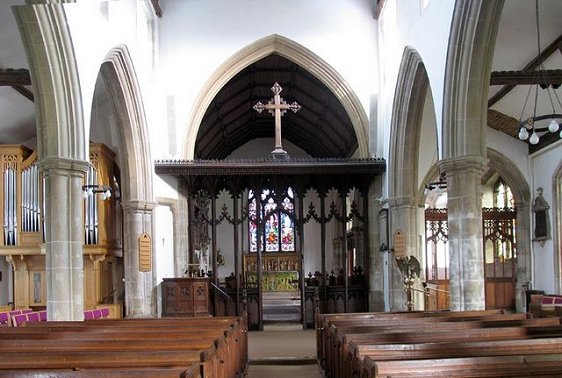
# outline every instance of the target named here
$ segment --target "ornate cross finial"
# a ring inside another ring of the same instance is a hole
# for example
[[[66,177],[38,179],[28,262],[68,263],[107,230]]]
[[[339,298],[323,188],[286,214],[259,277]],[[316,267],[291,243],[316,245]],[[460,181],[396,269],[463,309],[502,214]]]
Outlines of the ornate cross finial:
[[[275,149],[271,154],[275,156],[287,154],[282,147],[281,128],[281,116],[285,114],[289,109],[296,113],[301,107],[296,101],[291,104],[287,104],[279,95],[283,88],[276,82],[271,89],[275,96],[265,105],[258,101],[253,107],[259,114],[264,110],[268,110],[271,115],[275,116]]]

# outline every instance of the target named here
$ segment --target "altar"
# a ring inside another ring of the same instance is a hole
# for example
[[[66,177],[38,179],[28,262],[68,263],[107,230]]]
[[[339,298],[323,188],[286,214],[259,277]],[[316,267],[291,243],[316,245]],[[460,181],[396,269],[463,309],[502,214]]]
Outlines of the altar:
[[[263,292],[299,292],[299,286],[300,262],[300,256],[295,252],[283,252],[279,253],[265,254],[261,255],[262,277],[261,287]],[[258,287],[257,276],[257,253],[244,254],[244,274],[247,287]]]

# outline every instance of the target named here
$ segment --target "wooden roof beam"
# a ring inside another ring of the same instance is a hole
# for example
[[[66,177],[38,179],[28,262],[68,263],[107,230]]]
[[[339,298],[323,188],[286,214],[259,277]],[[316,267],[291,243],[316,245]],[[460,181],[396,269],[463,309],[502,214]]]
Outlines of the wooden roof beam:
[[[540,55],[538,55],[525,66],[522,71],[533,71],[557,50],[560,50],[562,53],[562,33],[558,38],[543,50]],[[489,99],[488,103],[488,107],[492,106],[499,101],[511,91],[516,85],[505,85]]]
[[[559,69],[555,70],[529,71],[496,71],[492,72],[490,80],[490,85],[508,85],[512,86],[519,85],[533,85],[537,84],[543,86],[551,85],[558,86],[562,83],[562,70]]]
[[[25,69],[0,69],[0,86],[22,86],[31,85],[31,80],[29,70]]]

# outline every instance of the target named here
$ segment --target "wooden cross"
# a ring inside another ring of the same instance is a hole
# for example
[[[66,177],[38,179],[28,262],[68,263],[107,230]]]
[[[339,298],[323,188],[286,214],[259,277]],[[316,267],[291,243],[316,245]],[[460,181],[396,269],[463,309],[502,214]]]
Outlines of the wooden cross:
[[[271,89],[275,96],[265,105],[258,101],[253,107],[259,114],[266,108],[270,114],[275,116],[275,149],[271,154],[286,154],[282,147],[281,128],[281,116],[285,114],[289,108],[295,113],[302,107],[296,102],[291,103],[293,104],[287,104],[279,95],[283,88],[276,82]]]

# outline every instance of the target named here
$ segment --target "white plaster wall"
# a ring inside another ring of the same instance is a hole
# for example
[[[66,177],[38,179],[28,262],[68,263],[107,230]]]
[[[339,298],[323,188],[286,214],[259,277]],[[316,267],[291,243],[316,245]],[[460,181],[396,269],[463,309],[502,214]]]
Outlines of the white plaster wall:
[[[156,270],[156,283],[157,285],[161,283],[163,278],[170,277],[174,277],[174,257],[173,216],[170,207],[165,205],[159,204],[155,210],[156,216],[158,220],[155,226],[155,234],[153,242],[154,248],[154,266]]]
[[[531,168],[528,156],[528,147],[527,143],[514,138],[504,133],[491,128],[492,127],[487,127],[486,139],[487,147],[491,148],[503,154],[517,166],[528,183],[530,184],[531,180]]]
[[[264,158],[270,155],[275,146],[274,138],[257,138],[259,139],[254,139],[241,146],[230,154],[227,158]],[[303,158],[310,157],[307,153],[292,143],[284,139],[282,141],[283,147],[290,157],[299,158]]]
[[[153,242],[154,249],[153,256],[153,266],[156,278],[155,287],[157,287],[157,302],[158,316],[161,316],[162,305],[161,304],[162,298],[161,287],[162,279],[174,277],[174,250],[173,227],[173,216],[170,207],[160,204],[155,210],[155,214],[157,221],[155,224],[155,232]]]
[[[363,106],[365,113],[368,113],[370,96],[377,91],[376,72],[375,21],[372,15],[370,1],[364,0],[310,0],[304,1],[278,0],[274,2],[266,2],[255,0],[223,1],[219,0],[199,1],[170,1],[161,2],[165,19],[160,28],[161,66],[160,77],[164,93],[175,98],[176,107],[177,151],[182,148],[194,102],[209,78],[221,64],[234,54],[255,41],[274,34],[286,37],[306,47],[334,68],[346,81],[357,95]]]
[[[557,208],[555,207],[562,204],[553,204],[553,180],[557,169],[562,162],[562,140],[530,157],[532,198],[536,198],[538,186],[543,188],[543,196],[550,206],[549,212],[551,236],[553,235],[554,229],[554,218]],[[537,242],[532,242],[534,262],[534,266],[533,289],[543,290],[549,293],[555,293],[557,289],[557,285],[554,278],[559,274],[555,271],[556,267],[555,253],[560,254],[562,251],[558,250],[561,246],[555,246],[552,238],[544,243],[544,247]],[[533,230],[530,230],[532,236]],[[534,227],[533,221],[531,226]]]
[[[437,116],[436,121],[438,143],[440,147],[441,134],[444,76],[450,27],[454,5],[454,0],[433,0],[428,2],[412,0],[386,0],[379,22],[380,87],[379,120],[379,129],[382,133],[383,146],[378,146],[384,150],[377,152],[388,159],[389,148],[390,128],[394,95],[397,77],[404,49],[407,45],[413,48],[419,53],[426,69],[433,98],[434,112]],[[421,6],[427,4],[426,8]]]
[[[437,122],[436,116],[434,112],[434,105],[431,90],[431,88],[428,88],[424,105],[421,124],[421,136],[418,160],[418,188],[425,184],[424,180],[428,174],[430,169],[437,163],[438,159],[437,136],[437,132],[436,128]]]
[[[97,1],[79,0],[75,3],[64,3],[68,25],[71,32],[81,88],[85,124],[88,131],[94,89],[100,66],[111,49],[121,45],[126,45],[132,58],[136,75],[139,80],[143,97],[148,96],[153,86],[153,74],[155,59],[153,55],[153,45],[146,43],[154,39],[149,33],[146,26],[155,17],[152,12],[148,1],[123,0],[119,1]],[[152,106],[152,101],[144,101],[149,114]]]

